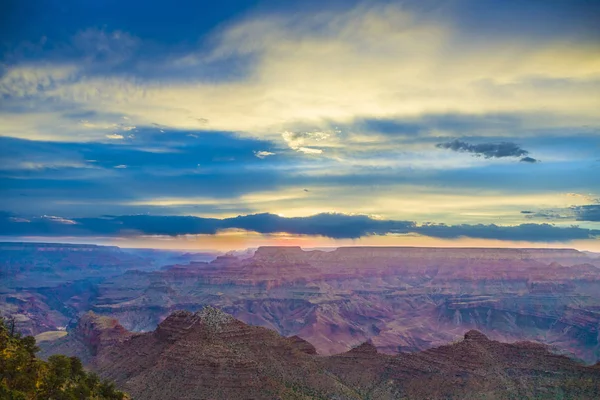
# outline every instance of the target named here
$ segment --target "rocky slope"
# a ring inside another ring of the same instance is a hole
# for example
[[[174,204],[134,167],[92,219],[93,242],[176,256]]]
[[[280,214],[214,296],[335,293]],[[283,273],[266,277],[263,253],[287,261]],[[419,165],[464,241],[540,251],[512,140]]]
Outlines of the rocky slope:
[[[358,399],[353,390],[322,369],[313,346],[297,337],[285,338],[270,330],[247,325],[212,307],[207,307],[196,313],[182,311],[174,312],[159,325],[155,331],[143,334],[132,335],[120,328],[121,336],[115,337],[115,322],[95,315],[88,315],[73,333],[43,350],[46,355],[57,352],[81,355],[94,353],[93,357],[85,357],[90,367],[104,377],[110,378],[139,399],[234,399],[318,398],[317,394],[327,395],[334,394],[346,399]],[[90,324],[91,319],[99,322]]]
[[[82,350],[94,355],[86,359],[88,366],[104,377],[114,381],[136,399],[357,399],[453,399],[508,398],[531,399],[542,398],[593,399],[600,395],[600,366],[587,367],[566,357],[552,354],[545,345],[527,342],[508,344],[492,341],[478,331],[468,331],[462,341],[412,354],[401,354],[394,356],[379,353],[371,342],[366,342],[345,353],[327,357],[316,355],[314,347],[298,337],[285,338],[268,329],[250,326],[215,308],[207,307],[196,313],[181,311],[172,313],[152,333],[130,334],[114,321],[92,314],[85,317],[71,334],[45,350],[45,354],[72,349],[75,356]]]

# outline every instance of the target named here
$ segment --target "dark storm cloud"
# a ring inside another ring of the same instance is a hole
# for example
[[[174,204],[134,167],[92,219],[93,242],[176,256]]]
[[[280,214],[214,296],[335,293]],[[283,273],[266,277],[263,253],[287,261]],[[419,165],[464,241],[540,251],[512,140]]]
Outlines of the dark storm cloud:
[[[282,233],[322,236],[336,239],[355,238],[373,235],[400,234],[419,234],[433,237],[450,239],[464,237],[518,241],[566,241],[578,239],[589,239],[600,236],[600,230],[583,229],[575,226],[562,228],[549,224],[523,224],[515,226],[475,225],[417,224],[411,221],[379,220],[363,215],[353,215],[326,213],[305,217],[287,218],[268,213],[248,215],[222,219],[187,216],[164,216],[142,215],[108,216],[92,218],[64,218],[56,216],[44,216],[28,218],[6,213],[0,213],[0,235],[9,236],[111,236],[160,235],[174,236],[192,234],[215,234],[224,229],[241,229],[263,234]]]
[[[522,157],[527,155],[529,152],[521,148],[517,144],[510,142],[490,143],[472,144],[456,139],[450,142],[440,143],[435,146],[439,148],[446,149],[458,152],[466,152],[471,153],[477,156],[482,156],[486,158]],[[531,162],[531,161],[523,159],[522,161]],[[525,158],[529,159],[531,158],[527,157]]]

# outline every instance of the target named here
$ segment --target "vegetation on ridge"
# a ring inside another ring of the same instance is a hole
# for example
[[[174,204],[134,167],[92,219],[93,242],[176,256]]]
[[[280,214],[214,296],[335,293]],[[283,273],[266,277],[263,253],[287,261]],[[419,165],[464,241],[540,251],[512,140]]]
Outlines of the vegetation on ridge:
[[[14,400],[77,400],[81,399],[102,400],[121,400],[128,399],[127,395],[115,389],[114,384],[99,379],[97,375],[85,371],[80,360],[76,357],[69,357],[62,355],[53,355],[46,361],[38,359],[35,354],[38,350],[35,340],[32,336],[22,336],[14,331],[14,321],[6,321],[0,317],[0,398]]]

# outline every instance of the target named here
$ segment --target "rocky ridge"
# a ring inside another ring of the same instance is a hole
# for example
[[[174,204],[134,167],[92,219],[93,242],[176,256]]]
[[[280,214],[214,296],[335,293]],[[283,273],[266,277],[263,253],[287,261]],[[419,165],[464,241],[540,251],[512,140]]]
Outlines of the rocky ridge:
[[[79,342],[85,347],[94,346],[95,355],[87,361],[88,366],[104,377],[116,381],[119,387],[140,399],[323,399],[440,399],[513,398],[528,399],[545,398],[592,399],[600,395],[600,370],[596,367],[588,367],[566,357],[551,353],[545,345],[528,342],[509,344],[493,341],[480,332],[473,330],[466,332],[462,341],[412,354],[387,355],[379,353],[374,345],[368,341],[344,353],[327,357],[316,355],[312,346],[298,337],[285,338],[268,329],[249,326],[212,306],[195,313],[184,311],[174,312],[152,332],[135,334],[122,330],[119,325],[92,314],[84,317],[78,326],[62,343]],[[98,346],[92,338],[112,338]],[[57,348],[45,348],[45,355],[52,354]],[[79,347],[62,345],[61,350]]]

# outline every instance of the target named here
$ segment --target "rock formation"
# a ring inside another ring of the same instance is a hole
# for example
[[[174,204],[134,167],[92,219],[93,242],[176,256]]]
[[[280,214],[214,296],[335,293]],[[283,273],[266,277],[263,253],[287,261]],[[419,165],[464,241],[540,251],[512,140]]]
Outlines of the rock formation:
[[[236,257],[234,253],[218,257],[210,262],[195,261],[151,270],[137,268],[101,278],[94,274],[102,267],[92,269],[91,277],[54,286],[32,289],[14,288],[0,296],[0,304],[6,313],[18,316],[20,331],[33,334],[60,329],[70,321],[88,311],[118,319],[127,330],[141,332],[154,330],[169,314],[178,309],[196,311],[207,305],[218,306],[244,322],[272,329],[285,336],[297,336],[311,343],[319,354],[328,355],[344,352],[368,340],[380,351],[391,354],[423,350],[457,340],[469,329],[477,329],[492,339],[506,341],[532,340],[542,342],[591,364],[600,360],[600,257],[570,249],[527,249],[359,247],[306,251],[296,247],[261,247],[251,256]],[[46,269],[68,270],[65,260],[76,259],[82,251],[43,252],[43,254],[61,254],[55,267],[49,260]],[[30,251],[6,250],[11,270],[21,262],[20,253],[26,261]],[[121,254],[117,250],[110,248],[108,254]],[[143,252],[144,258],[155,253]]]
[[[215,308],[207,307],[196,313],[178,311],[171,314],[153,332],[134,334],[125,331],[115,322],[93,315],[83,317],[77,328],[64,340],[93,349],[94,356],[87,360],[88,366],[138,399],[364,399],[455,399],[504,398],[534,399],[541,398],[594,399],[600,395],[600,370],[596,367],[587,367],[564,356],[552,354],[545,345],[527,342],[507,344],[491,340],[476,330],[467,331],[462,341],[421,352],[393,356],[379,353],[373,344],[368,341],[342,354],[326,357],[316,355],[310,345],[298,337],[286,338],[268,329],[250,326]],[[47,348],[46,356],[59,349]]]
[[[333,354],[343,352],[369,339],[381,351],[389,353],[424,350],[459,338],[466,329],[478,329],[495,339],[510,341],[523,340],[542,341],[590,363],[600,359],[598,336],[600,321],[600,265],[597,260],[575,250],[563,249],[452,249],[430,248],[342,248],[332,251],[305,251],[296,247],[260,247],[253,257],[241,259],[231,255],[218,258],[212,262],[170,266],[160,271],[110,279],[99,285],[99,295],[93,309],[99,313],[119,318],[128,329],[144,331],[153,329],[169,313],[178,308],[196,310],[207,304],[218,306],[245,322],[273,329],[286,336],[296,335],[311,342],[320,354]]]

